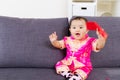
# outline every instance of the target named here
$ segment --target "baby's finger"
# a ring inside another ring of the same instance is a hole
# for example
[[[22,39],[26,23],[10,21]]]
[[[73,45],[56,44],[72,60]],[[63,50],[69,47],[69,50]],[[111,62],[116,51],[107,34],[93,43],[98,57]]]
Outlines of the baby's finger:
[[[55,37],[57,35],[55,31],[54,34]]]
[[[96,34],[99,35],[98,28],[96,30]]]
[[[56,32],[54,32],[54,36],[57,36]]]
[[[56,32],[53,33],[56,34]]]
[[[53,38],[52,37],[52,35],[49,35],[49,39]]]

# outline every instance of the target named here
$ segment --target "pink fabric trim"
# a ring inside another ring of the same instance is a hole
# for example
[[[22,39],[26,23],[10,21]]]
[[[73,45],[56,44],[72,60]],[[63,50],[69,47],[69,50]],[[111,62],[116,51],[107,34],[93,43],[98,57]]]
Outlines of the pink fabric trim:
[[[86,37],[88,39],[86,43],[75,52],[72,51],[71,46],[68,42],[66,44],[67,39],[70,38],[72,42],[72,40],[75,38],[71,37],[64,37],[63,41],[64,40],[65,47],[67,48],[67,52],[66,56],[63,60],[68,61],[68,60],[73,62],[67,62],[70,63],[72,64],[66,64],[62,63],[62,60],[58,62],[56,65],[56,67],[61,67],[59,66],[64,65],[68,66],[69,69],[74,72],[76,69],[80,69],[83,70],[88,76],[89,73],[92,69],[92,65],[90,60],[90,56],[92,49],[92,42],[96,39],[94,38],[87,37],[89,36],[87,34]],[[85,65],[84,67],[76,68],[75,69],[75,64],[78,64],[76,63],[72,60],[71,60],[70,56],[71,58],[71,56],[75,58],[76,61],[80,64],[81,63]]]

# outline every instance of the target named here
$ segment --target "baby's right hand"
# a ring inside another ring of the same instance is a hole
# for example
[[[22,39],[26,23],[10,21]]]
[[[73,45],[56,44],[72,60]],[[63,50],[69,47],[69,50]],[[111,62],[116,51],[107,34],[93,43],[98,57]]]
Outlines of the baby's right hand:
[[[52,43],[54,41],[57,40],[57,36],[56,32],[53,32],[50,36],[49,34],[49,38]]]

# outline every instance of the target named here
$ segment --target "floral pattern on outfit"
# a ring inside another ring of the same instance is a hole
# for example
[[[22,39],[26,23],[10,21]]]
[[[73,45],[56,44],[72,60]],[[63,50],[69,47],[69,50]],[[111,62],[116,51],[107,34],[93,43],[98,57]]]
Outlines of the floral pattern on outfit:
[[[72,71],[73,73],[76,72],[82,76],[84,80],[85,79],[86,79],[88,75],[91,71],[92,70],[92,66],[90,58],[91,51],[94,49],[95,44],[94,44],[96,40],[97,39],[87,36],[86,41],[83,41],[85,42],[78,47],[80,48],[75,48],[73,47],[78,46],[72,43],[73,39],[74,40],[71,36],[69,37],[64,37],[63,41],[64,41],[65,48],[67,49],[67,53],[65,58],[62,60],[57,62],[56,67],[55,65],[57,73],[59,74],[60,71]]]

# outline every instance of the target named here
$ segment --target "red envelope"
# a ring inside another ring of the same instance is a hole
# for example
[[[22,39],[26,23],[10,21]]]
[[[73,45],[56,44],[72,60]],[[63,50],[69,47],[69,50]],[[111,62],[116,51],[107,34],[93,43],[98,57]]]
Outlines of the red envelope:
[[[101,27],[95,22],[90,21],[92,22],[87,22],[87,26],[88,30],[97,30],[97,28]]]
[[[103,30],[105,29],[101,29],[103,28],[96,22],[94,22],[90,21],[92,22],[87,22],[87,29],[90,30],[97,30],[98,28],[98,31],[106,40],[108,36],[107,33]]]

